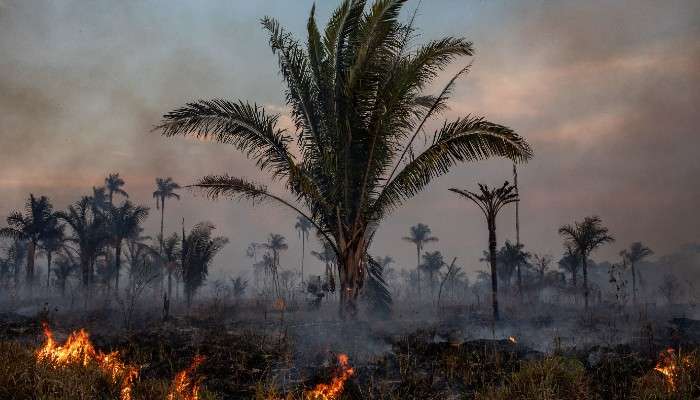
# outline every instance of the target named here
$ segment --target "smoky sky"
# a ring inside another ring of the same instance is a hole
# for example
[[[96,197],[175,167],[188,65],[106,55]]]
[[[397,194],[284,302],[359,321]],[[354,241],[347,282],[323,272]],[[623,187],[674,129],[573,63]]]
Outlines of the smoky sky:
[[[561,255],[557,226],[591,215],[600,215],[618,241],[594,254],[595,259],[611,259],[630,242],[642,241],[661,254],[673,251],[682,244],[700,241],[697,207],[700,200],[699,132],[700,118],[700,2],[639,0],[599,1],[430,1],[421,2],[415,23],[423,30],[416,43],[443,35],[463,36],[474,42],[477,52],[472,59],[459,60],[451,71],[473,61],[471,73],[458,83],[446,118],[472,113],[514,128],[532,144],[536,158],[519,168],[521,239],[532,252]],[[48,195],[60,209],[101,183],[108,172],[120,172],[132,200],[153,206],[145,231],[155,234],[159,221],[151,196],[156,176],[171,176],[183,186],[208,173],[226,173],[265,180],[252,163],[230,146],[181,138],[164,138],[150,131],[164,113],[191,100],[219,97],[250,100],[285,114],[280,76],[258,19],[266,15],[275,16],[302,40],[311,1],[66,1],[0,0],[0,216],[20,207],[29,193]],[[430,225],[440,242],[430,245],[473,272],[481,268],[478,259],[488,240],[484,220],[477,209],[446,190],[451,187],[472,188],[479,182],[496,185],[511,177],[511,164],[503,159],[458,166],[384,221],[376,237],[371,253],[393,256],[403,268],[416,265],[413,246],[400,239],[418,221]],[[183,217],[187,226],[208,219],[231,241],[216,263],[216,274],[230,275],[251,269],[244,250],[250,242],[264,240],[269,231],[286,235],[291,245],[281,261],[288,268],[298,268],[300,251],[293,227],[295,215],[285,209],[225,201],[212,202],[183,191],[183,200],[166,203],[166,231],[178,231]],[[498,219],[498,240],[515,239],[513,208],[504,211]],[[317,1],[319,23],[324,23],[336,1]],[[320,271],[320,264],[308,261],[307,272]],[[405,19],[418,4],[415,0],[406,6]],[[319,247],[314,238],[307,249]]]

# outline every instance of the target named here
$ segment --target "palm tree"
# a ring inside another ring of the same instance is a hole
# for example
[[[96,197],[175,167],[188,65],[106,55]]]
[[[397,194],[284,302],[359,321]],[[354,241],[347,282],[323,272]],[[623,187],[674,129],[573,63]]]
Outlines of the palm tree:
[[[55,222],[56,216],[53,211],[53,207],[49,200],[45,195],[37,198],[31,193],[25,204],[24,214],[18,211],[13,211],[7,218],[8,227],[0,228],[0,237],[6,237],[27,242],[26,281],[30,288],[34,284],[35,254],[38,246],[42,240],[53,234],[56,225]]]
[[[325,269],[325,279],[331,293],[335,293],[335,268],[337,265],[337,256],[331,245],[323,241],[323,249],[319,252],[315,251],[311,251],[311,254],[315,256],[318,260],[324,263]]]
[[[506,240],[505,244],[499,251],[497,255],[497,260],[502,267],[511,273],[516,270],[517,278],[518,293],[522,298],[522,276],[521,267],[527,264],[531,256],[530,253],[523,251],[524,245],[522,244],[512,244],[510,241]],[[513,275],[508,274],[509,277]]]
[[[435,297],[434,296],[435,280],[435,275],[445,266],[445,262],[442,255],[440,251],[436,251],[432,252],[426,252],[423,256],[423,262],[418,268],[428,275],[430,290],[431,298]]]
[[[121,188],[125,185],[124,181],[119,175],[119,173],[110,173],[105,179],[105,187],[108,194],[109,204],[113,206],[113,195],[118,194],[128,198],[128,193]]]
[[[297,221],[295,227],[302,242],[301,270],[301,277],[302,285],[304,282],[304,269],[305,247],[305,241],[309,238],[309,233],[313,225],[308,219],[302,216],[297,216]]]
[[[180,240],[177,233],[174,233],[163,240],[163,246],[162,255],[168,275],[167,279],[168,291],[168,299],[172,298],[172,277],[173,273],[177,273],[177,269],[178,267],[177,262],[179,258],[181,249],[180,248]]]
[[[262,245],[265,248],[271,251],[272,255],[272,274],[273,282],[275,286],[276,294],[278,298],[280,295],[279,289],[278,272],[280,264],[280,252],[289,248],[286,242],[286,239],[283,235],[271,233],[268,237],[267,242]]]
[[[81,272],[82,276],[82,284],[84,288],[88,288],[93,278],[95,261],[102,251],[103,247],[109,242],[110,237],[107,227],[105,216],[97,210],[91,197],[85,196],[80,200],[70,206],[66,212],[61,211],[57,213],[60,219],[66,222],[71,228],[72,234],[67,240],[77,245]]]
[[[295,123],[297,138],[278,126],[279,115],[272,115],[256,104],[219,99],[190,103],[165,115],[157,130],[166,136],[184,135],[208,138],[237,147],[276,181],[281,181],[295,200],[289,200],[252,181],[226,175],[202,177],[195,185],[213,198],[226,196],[255,200],[270,200],[291,208],[311,221],[319,233],[332,247],[338,258],[341,288],[340,315],[355,316],[357,297],[365,281],[367,253],[375,231],[385,217],[427,186],[433,178],[445,174],[456,164],[499,156],[522,162],[532,156],[528,144],[512,130],[479,117],[469,116],[445,123],[431,135],[422,152],[416,149],[416,139],[428,120],[442,113],[456,80],[467,72],[468,66],[461,69],[438,95],[426,94],[431,82],[457,58],[474,54],[472,43],[462,38],[447,37],[420,45],[412,42],[417,36],[412,25],[399,23],[399,14],[406,0],[378,1],[366,11],[367,0],[345,0],[332,15],[323,34],[318,30],[313,7],[308,22],[308,44],[306,48],[274,19],[266,17],[261,22],[270,35],[270,45],[279,62],[281,74],[288,87],[287,102]]]
[[[420,277],[421,255],[423,248],[426,243],[435,242],[439,240],[437,237],[431,236],[432,232],[428,225],[418,223],[410,228],[409,236],[404,237],[401,239],[413,243],[416,247],[417,253],[417,261],[416,268],[418,280],[417,284],[418,287],[419,297],[421,288],[420,283]]]
[[[491,269],[492,299],[492,305],[494,322],[499,320],[499,311],[497,294],[498,290],[497,261],[496,219],[498,214],[503,207],[518,200],[518,196],[515,192],[515,187],[506,181],[501,187],[490,189],[487,185],[479,184],[480,193],[471,192],[454,188],[448,189],[474,202],[480,209],[486,218],[489,235],[489,257]]]
[[[52,269],[52,259],[54,254],[65,248],[65,232],[64,234],[65,225],[58,223],[58,216],[55,212],[53,217],[49,223],[46,234],[41,240],[40,245],[46,257],[47,263],[47,291],[50,287],[50,281]]]
[[[635,305],[637,302],[637,273],[635,267],[637,263],[641,261],[645,258],[654,254],[652,250],[649,247],[645,246],[640,242],[635,242],[630,245],[629,249],[625,249],[620,252],[624,262],[628,263],[631,269],[633,288],[633,301]]]
[[[92,206],[98,211],[103,212],[108,210],[110,204],[109,199],[107,193],[107,189],[104,187],[94,187],[93,185],[92,191],[93,189],[93,194],[91,198],[92,202]]]
[[[609,234],[609,230],[602,225],[602,220],[597,216],[586,217],[582,222],[576,222],[572,225],[568,224],[559,228],[559,234],[564,237],[566,244],[572,247],[580,257],[583,269],[585,310],[588,311],[589,299],[589,293],[587,267],[588,257],[593,250],[606,243],[614,242],[614,237]]]
[[[567,244],[565,246],[566,250],[564,254],[558,262],[559,268],[571,273],[572,286],[575,288],[577,287],[577,277],[578,271],[580,264],[580,257],[572,246]]]
[[[115,265],[115,289],[118,290],[120,277],[122,244],[124,240],[130,237],[137,236],[141,229],[140,226],[143,221],[148,215],[149,211],[148,207],[136,206],[127,200],[120,206],[111,206],[107,215],[108,229],[112,239],[112,243],[114,247]]]
[[[224,237],[213,237],[212,233],[215,228],[211,223],[200,223],[195,225],[186,237],[182,246],[182,256],[183,278],[185,286],[185,294],[188,307],[190,306],[193,297],[196,291],[204,282],[208,274],[208,268],[214,258],[223,247],[228,243],[228,239]]]
[[[533,256],[534,262],[534,266],[540,277],[540,284],[544,284],[544,279],[545,273],[548,269],[552,261],[552,255],[543,254],[534,254]]]
[[[163,248],[164,216],[165,200],[169,198],[174,198],[179,200],[180,196],[174,191],[180,188],[179,184],[174,182],[170,176],[166,178],[156,178],[156,189],[153,193],[153,198],[156,199],[156,208],[161,210],[160,235],[159,241],[160,245],[160,252],[162,252]]]

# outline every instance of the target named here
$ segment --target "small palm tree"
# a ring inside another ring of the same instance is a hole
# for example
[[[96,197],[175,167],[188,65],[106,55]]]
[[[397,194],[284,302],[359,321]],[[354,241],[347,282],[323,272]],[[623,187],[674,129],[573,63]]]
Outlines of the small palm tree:
[[[42,249],[47,261],[47,290],[49,290],[52,270],[52,261],[53,255],[65,248],[65,232],[64,234],[65,225],[58,222],[57,216],[54,212],[54,216],[50,221],[46,234],[42,239],[40,243],[41,249]]]
[[[630,266],[632,276],[633,290],[633,301],[635,305],[637,302],[637,279],[638,273],[635,268],[637,263],[641,261],[645,258],[654,254],[652,250],[649,247],[645,246],[640,242],[635,242],[630,245],[629,249],[625,249],[620,252],[620,254],[625,262]]]
[[[468,71],[468,66],[459,70],[437,95],[427,93],[433,81],[457,58],[474,54],[472,43],[462,38],[448,37],[418,45],[412,41],[417,37],[414,26],[399,22],[404,0],[378,0],[368,9],[366,0],[345,0],[332,14],[324,32],[318,30],[313,7],[307,23],[308,39],[306,48],[272,18],[264,18],[261,25],[269,32],[272,51],[278,57],[281,74],[288,87],[287,100],[295,125],[297,139],[278,126],[279,116],[269,114],[257,104],[219,99],[190,103],[165,115],[157,129],[165,136],[183,135],[208,138],[237,147],[275,180],[280,181],[296,201],[287,199],[254,182],[226,175],[204,177],[195,184],[213,198],[224,196],[254,200],[268,200],[287,206],[311,220],[318,232],[336,253],[339,265],[341,290],[340,313],[353,317],[357,312],[356,301],[366,278],[367,251],[376,230],[384,218],[422,190],[435,178],[445,174],[456,164],[496,157],[506,157],[514,161],[523,161],[531,157],[530,147],[520,136],[507,127],[489,122],[480,117],[469,116],[446,123],[430,136],[423,151],[416,150],[416,139],[428,121],[443,111],[456,80]]]
[[[173,233],[173,234],[165,238],[163,242],[162,256],[168,276],[167,277],[167,288],[168,298],[172,299],[172,278],[174,274],[177,276],[178,265],[178,261],[180,257],[180,239],[177,233]]]
[[[424,245],[431,242],[436,242],[439,240],[437,237],[431,236],[432,232],[428,225],[419,223],[410,228],[409,236],[404,237],[401,239],[413,243],[416,247],[417,253],[417,261],[416,268],[418,280],[417,282],[419,295],[420,296],[421,285],[420,284],[420,277],[421,255]]]
[[[153,198],[156,199],[156,208],[161,210],[160,235],[159,240],[160,248],[160,252],[162,252],[163,246],[164,218],[165,200],[171,198],[179,200],[180,196],[174,191],[180,188],[180,185],[173,181],[171,177],[166,178],[156,178],[156,189],[153,193]]]
[[[491,269],[492,301],[493,317],[495,321],[499,321],[498,290],[497,263],[497,256],[496,219],[498,214],[503,207],[518,200],[518,196],[515,192],[515,187],[506,181],[502,186],[498,188],[490,189],[487,185],[479,184],[480,193],[471,192],[454,188],[448,189],[470,200],[479,207],[486,219],[489,235],[489,257]]]
[[[90,198],[92,202],[92,206],[96,211],[103,212],[108,210],[110,204],[109,199],[107,193],[107,189],[104,187],[94,187],[93,185],[92,191],[93,189],[93,194]]]
[[[578,270],[580,266],[580,256],[576,252],[576,251],[571,245],[567,244],[565,246],[565,252],[558,262],[559,268],[567,272],[571,273],[571,277],[572,287],[577,288],[577,280]]]
[[[297,216],[297,221],[295,225],[295,228],[297,231],[302,243],[301,268],[301,277],[302,285],[304,282],[304,270],[305,248],[305,241],[309,238],[309,234],[311,229],[313,225],[310,220],[303,216]]]
[[[589,302],[589,292],[587,266],[588,258],[592,251],[606,243],[614,242],[614,237],[609,234],[608,228],[603,226],[600,217],[596,216],[584,218],[583,222],[576,222],[572,225],[568,224],[559,228],[559,233],[565,240],[567,245],[574,249],[581,259],[583,269],[584,299],[586,312],[588,310]]]
[[[431,298],[434,298],[435,281],[435,277],[439,272],[445,264],[444,258],[440,251],[436,251],[432,252],[426,252],[423,256],[423,262],[418,268],[425,273],[428,277],[428,281],[430,289]]]
[[[66,240],[73,243],[77,246],[82,277],[82,282],[83,288],[88,288],[93,280],[95,261],[102,251],[103,247],[108,244],[110,237],[107,227],[105,216],[95,208],[93,199],[85,195],[81,200],[70,206],[67,211],[57,213],[59,218],[66,222],[71,229],[72,233]]]
[[[311,251],[311,254],[315,256],[318,260],[324,263],[325,269],[325,280],[330,292],[333,293],[335,292],[335,270],[337,266],[337,256],[335,252],[331,246],[325,242],[322,242],[323,246],[322,250],[319,252],[315,251]]]
[[[213,224],[209,223],[200,223],[195,225],[185,239],[182,245],[182,257],[183,277],[186,299],[188,307],[191,305],[192,299],[198,288],[202,286],[208,274],[208,269],[211,263],[220,250],[228,243],[228,239],[224,237],[214,237],[213,232],[215,228]]]
[[[280,263],[280,252],[288,249],[288,246],[286,242],[286,239],[283,235],[271,233],[268,238],[266,243],[263,243],[263,247],[271,251],[272,255],[272,277],[275,288],[276,297],[280,298],[280,289],[279,285],[278,274]]]
[[[111,206],[107,215],[107,228],[112,239],[112,243],[115,251],[114,255],[115,259],[115,289],[118,290],[120,277],[122,245],[124,240],[130,237],[137,235],[141,230],[140,225],[147,217],[149,212],[148,207],[136,206],[127,200],[120,206]]]
[[[552,261],[552,256],[545,254],[533,254],[533,263],[536,270],[540,277],[540,284],[544,284],[544,277]]]
[[[524,244],[514,244],[507,240],[506,240],[505,244],[499,251],[497,255],[497,260],[501,266],[508,271],[509,281],[512,273],[515,271],[517,275],[517,286],[519,295],[522,297],[522,275],[521,268],[528,264],[531,254],[524,251]]]
[[[26,282],[31,287],[34,282],[34,275],[36,251],[41,241],[52,235],[56,226],[56,216],[53,211],[53,207],[49,200],[45,195],[37,198],[31,193],[25,204],[24,214],[18,211],[12,212],[7,218],[8,227],[0,228],[0,237],[12,238],[18,240],[26,241],[28,245],[27,251],[26,276]]]
[[[125,181],[119,176],[119,173],[110,173],[105,179],[105,187],[108,194],[109,204],[113,206],[113,198],[114,194],[118,194],[128,198],[128,193],[121,188],[125,185]]]

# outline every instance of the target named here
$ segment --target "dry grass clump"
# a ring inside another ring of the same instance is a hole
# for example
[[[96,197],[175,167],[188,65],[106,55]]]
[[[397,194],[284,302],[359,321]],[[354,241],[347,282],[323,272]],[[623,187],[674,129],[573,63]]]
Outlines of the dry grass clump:
[[[585,369],[582,363],[575,359],[556,356],[540,360],[524,362],[519,371],[512,373],[506,380],[504,386],[488,388],[476,396],[478,400],[557,400],[561,399],[574,400],[590,399],[590,394]]]

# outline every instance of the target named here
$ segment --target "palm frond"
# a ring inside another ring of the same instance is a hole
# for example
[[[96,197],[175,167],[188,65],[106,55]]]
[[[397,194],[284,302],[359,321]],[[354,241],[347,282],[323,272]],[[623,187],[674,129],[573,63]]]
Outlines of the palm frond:
[[[245,154],[249,158],[253,159],[261,170],[269,170],[273,177],[286,176],[293,161],[293,157],[288,149],[288,143],[292,140],[283,130],[275,129],[279,115],[268,115],[262,107],[242,102],[232,102],[222,99],[208,100],[202,100],[188,104],[165,115],[161,124],[155,128],[165,136],[190,135],[200,138],[212,138],[219,142],[232,144]]]
[[[505,157],[517,162],[527,161],[532,155],[529,145],[518,135],[507,127],[489,122],[481,118],[473,118],[467,117],[445,125],[436,135],[433,144],[403,168],[392,181],[388,183],[372,207],[370,218],[377,218],[396,208],[405,200],[413,196],[424,188],[431,180],[448,172],[451,167],[457,163],[481,160],[496,156]]]

